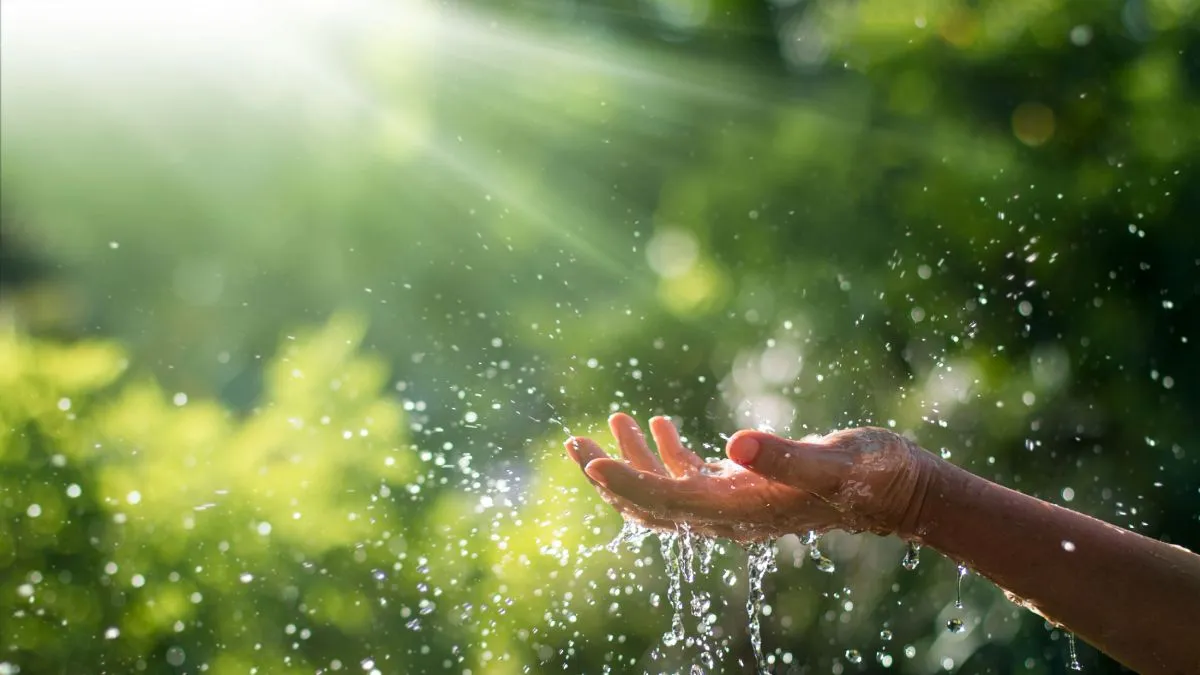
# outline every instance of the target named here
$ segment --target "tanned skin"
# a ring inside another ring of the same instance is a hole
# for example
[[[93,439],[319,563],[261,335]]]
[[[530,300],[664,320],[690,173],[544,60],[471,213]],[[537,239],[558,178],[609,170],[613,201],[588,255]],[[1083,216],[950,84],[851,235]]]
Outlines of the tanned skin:
[[[836,529],[896,536],[934,548],[997,584],[1015,601],[1069,630],[1132,670],[1142,673],[1180,675],[1200,672],[1200,556],[1181,547],[1169,545],[1009,489],[962,470],[887,429],[856,428],[796,441],[757,431],[739,431],[727,442],[727,459],[708,463],[683,446],[671,420],[659,416],[649,423],[658,451],[651,451],[636,421],[618,412],[608,422],[621,451],[617,460],[589,438],[571,438],[565,448],[603,498],[626,518],[657,530],[674,531],[685,524],[695,532],[749,543],[788,534]]]

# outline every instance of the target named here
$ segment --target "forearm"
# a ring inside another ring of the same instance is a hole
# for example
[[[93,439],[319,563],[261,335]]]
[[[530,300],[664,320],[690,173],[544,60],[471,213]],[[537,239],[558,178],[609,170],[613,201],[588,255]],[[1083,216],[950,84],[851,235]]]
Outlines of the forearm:
[[[929,477],[917,499],[912,531],[900,533],[938,550],[986,577],[1048,619],[1062,625],[1122,663],[1142,673],[1200,673],[1200,569],[1200,556],[1014,491],[981,478],[929,455]]]

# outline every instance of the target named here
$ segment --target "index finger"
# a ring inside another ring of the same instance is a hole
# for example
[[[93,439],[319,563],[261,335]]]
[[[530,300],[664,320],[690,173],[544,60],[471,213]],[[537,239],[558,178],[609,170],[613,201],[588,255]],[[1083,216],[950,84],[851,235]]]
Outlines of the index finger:
[[[667,475],[666,469],[659,457],[650,450],[643,434],[636,421],[628,415],[623,413],[614,413],[608,420],[610,428],[620,447],[622,457],[634,468],[663,476]]]

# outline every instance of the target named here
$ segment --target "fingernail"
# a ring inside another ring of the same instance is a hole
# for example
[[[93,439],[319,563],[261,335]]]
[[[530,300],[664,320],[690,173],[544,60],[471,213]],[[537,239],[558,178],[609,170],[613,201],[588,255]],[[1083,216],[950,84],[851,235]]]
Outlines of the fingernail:
[[[603,475],[598,469],[591,469],[592,462],[589,462],[587,466],[584,467],[585,474],[595,482],[603,487],[607,487],[607,483],[604,479]]]
[[[728,450],[728,456],[735,462],[742,465],[748,465],[754,462],[760,450],[760,444],[756,439],[744,436],[735,440],[730,446]]]

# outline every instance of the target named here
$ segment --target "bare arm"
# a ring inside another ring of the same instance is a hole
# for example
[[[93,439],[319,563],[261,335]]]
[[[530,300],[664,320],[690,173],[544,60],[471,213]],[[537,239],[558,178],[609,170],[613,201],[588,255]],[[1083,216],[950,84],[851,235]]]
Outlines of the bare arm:
[[[897,533],[928,545],[987,577],[1027,607],[1071,631],[1125,665],[1141,673],[1198,673],[1200,664],[1200,556],[1178,546],[1166,544],[993,483],[927,454],[928,477],[914,496],[914,531]]]
[[[1008,592],[1014,600],[1068,629],[1130,668],[1146,674],[1200,674],[1200,556],[1014,491],[959,469],[886,429],[858,428],[798,441],[758,431],[740,430],[727,443],[728,460],[706,464],[681,445],[669,421],[659,417],[652,425],[663,463],[650,451],[632,418],[618,413],[609,421],[621,447],[621,459],[614,459],[589,439],[571,439],[566,450],[605,498],[626,516],[653,528],[671,530],[685,524],[698,532],[748,541],[801,532],[834,529],[893,534],[925,544],[970,567]]]

